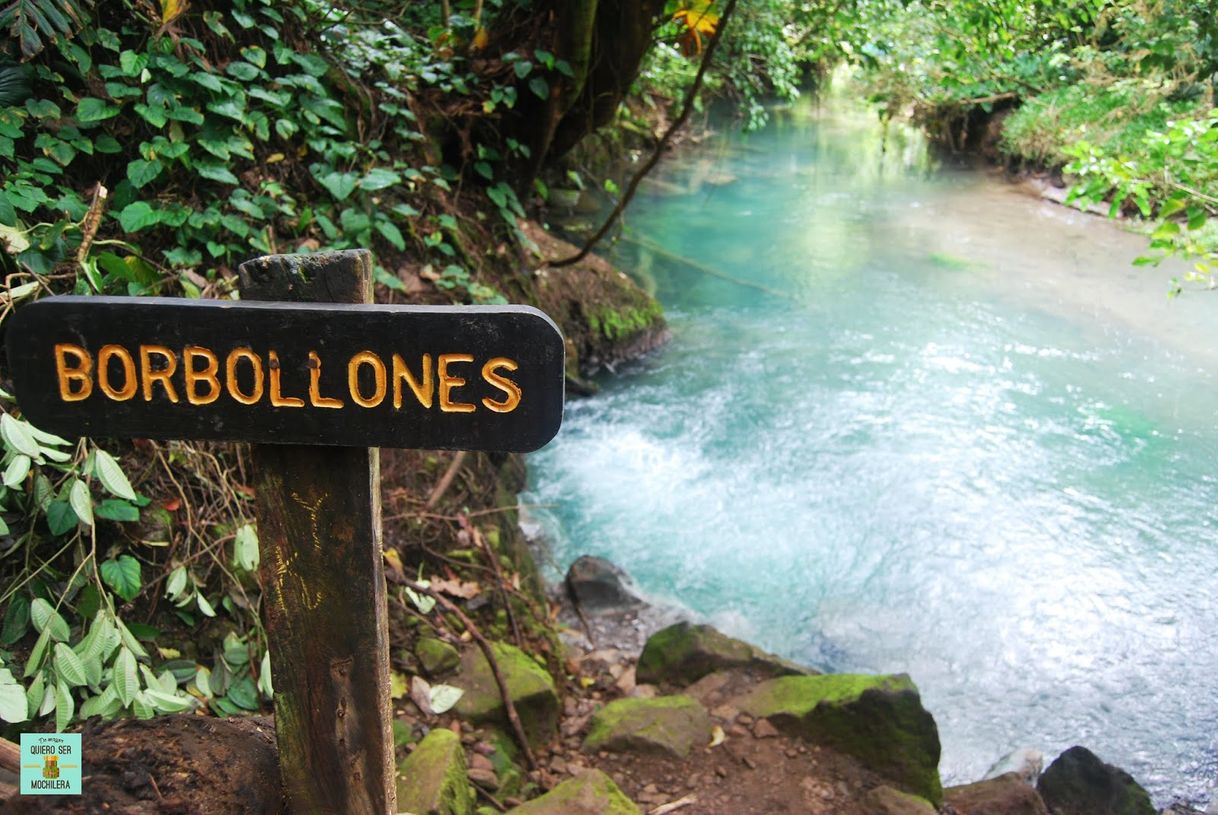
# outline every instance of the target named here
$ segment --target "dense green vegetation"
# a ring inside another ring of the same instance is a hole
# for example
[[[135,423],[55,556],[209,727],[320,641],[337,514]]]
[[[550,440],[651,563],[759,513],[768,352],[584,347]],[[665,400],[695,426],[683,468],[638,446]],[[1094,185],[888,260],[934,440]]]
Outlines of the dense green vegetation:
[[[910,115],[949,146],[966,147],[992,115],[1004,116],[999,147],[1011,163],[1059,169],[1078,182],[1072,197],[1149,219],[1154,259],[1171,253],[1193,258],[1196,279],[1210,285],[1218,268],[1218,11],[1215,0],[844,0],[751,0],[720,26],[724,4],[706,0],[635,0],[616,4],[535,0],[454,0],[450,3],[178,0],[2,0],[0,26],[9,36],[0,58],[0,321],[23,302],[52,293],[233,297],[236,265],[255,254],[364,247],[376,250],[381,296],[482,303],[529,300],[532,270],[544,262],[524,232],[523,218],[543,212],[553,183],[571,177],[562,159],[589,133],[624,116],[638,133],[638,118],[682,99],[712,36],[725,31],[705,88],[731,105],[747,128],[765,123],[767,102],[810,91],[833,64],[850,63],[887,116]],[[43,718],[62,728],[75,718],[185,710],[204,703],[220,714],[256,709],[269,697],[270,680],[258,611],[258,545],[243,454],[232,447],[142,443],[120,447],[59,439],[25,423],[11,396],[3,392],[0,509],[0,720]],[[610,335],[632,325],[594,318]]]

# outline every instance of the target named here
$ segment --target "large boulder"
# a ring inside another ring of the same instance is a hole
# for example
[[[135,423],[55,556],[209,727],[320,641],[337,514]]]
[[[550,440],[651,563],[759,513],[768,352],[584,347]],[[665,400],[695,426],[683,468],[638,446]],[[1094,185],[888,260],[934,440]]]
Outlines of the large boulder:
[[[926,799],[900,791],[886,785],[882,785],[871,790],[861,798],[860,803],[869,815],[938,815],[936,810]]]
[[[634,589],[633,581],[626,572],[608,560],[599,557],[584,555],[572,563],[566,575],[566,586],[573,599],[584,611],[601,612],[632,608],[644,604]]]
[[[815,672],[763,651],[746,642],[726,636],[711,626],[681,622],[658,631],[646,643],[638,661],[636,675],[638,682],[654,684],[667,683],[685,687],[714,672],[734,668],[748,668],[766,676],[780,676],[814,674]]]
[[[511,810],[509,815],[641,815],[639,808],[622,792],[609,776],[598,770],[590,770],[555,786],[550,792]]]
[[[1037,788],[1044,801],[1056,815],[1155,815],[1156,811],[1147,792],[1125,771],[1105,763],[1084,747],[1075,746],[1062,753],[1039,778]]]
[[[454,670],[460,665],[460,653],[455,647],[434,637],[423,636],[415,644],[415,654],[424,673],[431,677],[439,677]]]
[[[863,765],[884,776],[904,790],[924,798],[937,806],[943,798],[938,769],[940,744],[935,720],[923,707],[916,687],[907,675],[838,675],[782,677],[762,682],[732,705],[755,718],[767,718],[780,730],[857,758]]]
[[[1048,809],[1036,790],[1017,772],[1012,772],[970,784],[947,788],[944,793],[945,801],[953,807],[959,815],[1049,815]]]
[[[459,737],[449,729],[437,728],[429,732],[416,748],[398,767],[396,784],[399,811],[419,815],[473,815],[475,794],[467,778],[465,757]]]
[[[536,746],[544,745],[555,735],[561,707],[553,679],[536,661],[518,648],[509,644],[494,642],[491,649],[530,743]],[[481,649],[467,649],[462,656],[460,673],[452,683],[466,691],[454,708],[458,715],[475,723],[497,725],[506,729],[510,724],[499,687]]]
[[[694,747],[709,744],[711,729],[709,714],[697,701],[687,696],[668,696],[651,699],[641,698],[627,698],[613,701],[593,715],[590,729],[582,747],[587,753],[601,750],[669,755],[684,759]]]

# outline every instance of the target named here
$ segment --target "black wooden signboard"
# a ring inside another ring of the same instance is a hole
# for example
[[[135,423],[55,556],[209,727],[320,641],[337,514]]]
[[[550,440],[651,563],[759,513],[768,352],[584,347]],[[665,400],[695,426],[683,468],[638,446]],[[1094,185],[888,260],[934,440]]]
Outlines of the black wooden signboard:
[[[267,443],[441,449],[528,451],[541,447],[556,434],[562,416],[564,348],[559,330],[545,314],[530,307],[445,307],[208,301],[157,298],[52,297],[16,310],[7,332],[8,360],[21,408],[33,424],[60,435],[253,441]]]

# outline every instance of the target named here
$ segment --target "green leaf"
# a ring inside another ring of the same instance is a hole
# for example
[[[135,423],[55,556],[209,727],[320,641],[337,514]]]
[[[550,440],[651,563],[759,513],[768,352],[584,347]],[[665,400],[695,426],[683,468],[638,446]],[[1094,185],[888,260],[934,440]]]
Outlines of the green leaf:
[[[514,68],[515,73],[518,79],[522,79],[532,71],[532,63],[527,60],[522,60],[515,63]]]
[[[195,704],[191,698],[165,692],[159,689],[149,688],[143,692],[144,697],[158,712],[168,714],[185,712],[194,708]]]
[[[360,187],[366,190],[372,191],[384,189],[395,186],[402,183],[402,177],[396,172],[383,168],[374,168],[367,173],[359,182]]]
[[[257,534],[252,524],[244,524],[237,530],[234,542],[233,555],[233,562],[236,567],[248,572],[253,572],[257,570],[259,563],[259,543]]]
[[[260,72],[258,67],[250,64],[244,61],[234,61],[227,66],[225,70],[230,75],[237,79],[245,82],[249,82],[257,78]]]
[[[131,501],[137,501],[135,493],[122,469],[114,457],[100,448],[95,451],[95,458],[94,471],[104,487],[114,496]]]
[[[548,83],[543,77],[538,76],[529,81],[529,88],[535,95],[544,100],[548,99],[550,90]]]
[[[95,508],[94,513],[97,517],[107,520],[118,522],[137,522],[141,516],[138,508],[126,501],[115,499],[105,499]]]
[[[24,689],[11,674],[10,669],[0,669],[0,719],[10,723],[18,723],[27,721],[29,712],[27,695]]]
[[[24,677],[29,677],[39,670],[46,653],[50,640],[50,628],[42,630],[27,660],[24,672]]]
[[[114,621],[118,630],[119,636],[121,643],[137,657],[142,658],[148,657],[148,653],[139,641],[122,621],[116,617]]]
[[[31,464],[31,458],[27,455],[22,454],[13,458],[3,475],[3,483],[5,487],[16,488],[24,481],[30,470]]]
[[[78,519],[87,526],[93,526],[92,497],[86,483],[80,480],[74,480],[69,492],[69,503]]]
[[[187,568],[183,565],[179,565],[171,572],[166,584],[166,595],[169,599],[174,600],[178,599],[187,586],[188,578]]]
[[[390,221],[382,220],[377,220],[376,225],[377,231],[396,248],[400,251],[404,251],[406,247],[405,239],[397,226]]]
[[[0,418],[0,436],[6,445],[22,454],[35,458],[40,457],[40,449],[29,428],[28,424],[14,419],[9,413],[4,413]]]
[[[209,617],[215,617],[216,614],[214,609],[202,592],[198,592],[195,597],[197,606],[200,612]]]
[[[227,698],[239,707],[248,711],[258,710],[258,692],[254,682],[247,674],[238,680],[228,689]]]
[[[428,692],[429,701],[433,713],[442,714],[451,709],[461,698],[464,694],[464,690],[453,685],[431,685]]]
[[[72,443],[67,440],[52,433],[41,430],[33,425],[28,425],[28,429],[33,437],[42,445],[66,446]]]
[[[349,197],[356,187],[359,178],[353,173],[331,172],[316,179],[327,189],[336,200],[342,201]]]
[[[115,559],[109,559],[100,563],[100,571],[103,582],[124,600],[130,601],[138,594],[142,584],[141,566],[140,562],[130,555],[124,554]]]
[[[134,77],[140,74],[147,66],[148,60],[147,55],[137,53],[128,49],[119,54],[119,62],[120,68],[125,76]]]
[[[76,118],[79,123],[93,123],[103,121],[118,115],[120,111],[119,107],[108,103],[103,100],[92,97],[84,97],[77,103]]]
[[[210,163],[198,162],[195,168],[197,173],[201,176],[208,179],[232,185],[239,185],[240,181],[225,165],[218,163]]]
[[[28,596],[23,593],[19,593],[13,596],[6,611],[3,625],[0,629],[0,646],[10,646],[19,641],[26,633],[30,624],[30,602]]]
[[[77,527],[78,519],[69,502],[62,499],[55,499],[47,506],[46,515],[49,529],[52,535],[57,537],[68,533]]]
[[[266,699],[273,699],[274,695],[270,657],[269,650],[264,652],[260,665],[257,687]]]
[[[135,201],[125,207],[119,214],[120,225],[125,232],[134,233],[160,222],[160,213],[153,209],[146,201]]]
[[[120,650],[114,664],[112,685],[123,707],[129,706],[139,691],[138,675],[135,656],[125,647]]]
[[[58,642],[64,642],[68,640],[70,635],[70,630],[67,623],[48,601],[42,598],[36,598],[31,605],[31,618],[36,630],[40,632],[48,631],[51,638]]]
[[[128,164],[127,171],[128,178],[137,189],[146,185],[159,176],[163,169],[163,164],[158,160],[154,159],[150,161],[138,159]]]
[[[56,732],[63,732],[71,721],[75,711],[75,702],[67,685],[62,679],[55,685]]]
[[[87,676],[83,663],[77,654],[67,645],[61,642],[56,644],[54,651],[54,664],[57,675],[71,687],[81,686],[87,684]]]

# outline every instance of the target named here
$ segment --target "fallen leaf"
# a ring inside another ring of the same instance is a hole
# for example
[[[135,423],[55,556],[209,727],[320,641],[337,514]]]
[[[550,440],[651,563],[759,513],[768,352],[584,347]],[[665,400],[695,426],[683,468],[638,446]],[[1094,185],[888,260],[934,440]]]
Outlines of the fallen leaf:
[[[435,715],[431,705],[431,689],[429,683],[421,677],[417,676],[411,677],[410,692],[410,697],[423,715],[428,716]]]
[[[724,742],[726,737],[724,730],[721,726],[715,725],[712,730],[712,737],[709,747],[715,747]]]
[[[383,556],[388,572],[388,579],[394,582],[402,582],[406,579],[402,562],[399,553],[394,549],[384,549]]]
[[[471,599],[479,595],[482,590],[480,585],[476,582],[457,579],[450,580],[442,579],[432,581],[432,588],[448,595],[463,599]]]
[[[164,502],[163,506],[166,511],[174,512],[181,508],[182,502],[180,498],[175,497]]]

